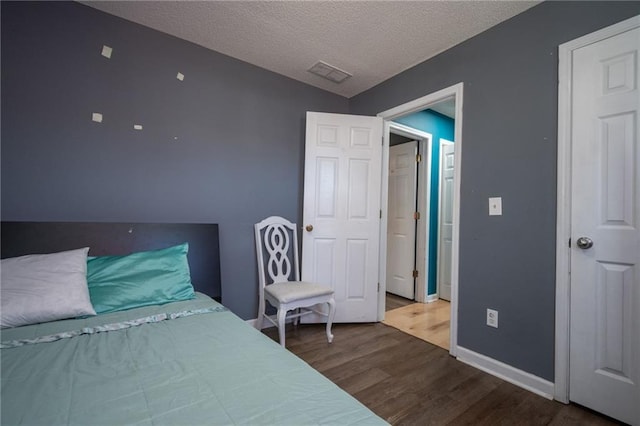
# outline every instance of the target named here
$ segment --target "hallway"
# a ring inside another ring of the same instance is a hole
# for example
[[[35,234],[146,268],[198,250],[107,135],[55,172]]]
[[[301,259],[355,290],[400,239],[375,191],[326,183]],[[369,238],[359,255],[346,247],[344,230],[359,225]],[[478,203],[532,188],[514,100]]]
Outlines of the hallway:
[[[384,324],[391,326],[399,330],[445,349],[449,351],[450,305],[449,301],[439,300],[427,304],[419,303],[388,293],[386,294],[386,308]]]

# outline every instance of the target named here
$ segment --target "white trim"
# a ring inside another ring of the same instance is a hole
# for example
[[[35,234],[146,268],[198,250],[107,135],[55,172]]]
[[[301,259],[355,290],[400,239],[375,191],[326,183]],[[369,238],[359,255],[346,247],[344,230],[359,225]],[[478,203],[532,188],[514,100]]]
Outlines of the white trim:
[[[385,319],[386,289],[387,244],[387,229],[388,191],[389,169],[390,124],[389,122],[383,120],[383,142],[381,172],[381,200],[380,207],[381,215],[379,237],[380,242],[379,247],[378,290],[378,308],[377,321],[381,322]]]
[[[409,138],[415,138],[423,140],[426,139],[432,140],[432,134],[395,122],[389,121],[389,128],[393,130],[393,133]]]
[[[430,105],[443,101],[462,93],[463,83],[458,83],[458,84],[442,89],[438,91],[416,99],[377,114],[377,116],[384,118],[386,120],[392,120],[399,117],[423,110]],[[456,107],[456,114],[455,119],[458,120],[458,112]],[[458,100],[456,97],[456,104]]]
[[[454,196],[452,250],[452,275],[450,333],[450,348],[449,353],[453,356],[457,356],[458,318],[459,236],[460,216],[460,199],[462,144],[463,100],[463,82],[454,85],[377,114],[385,120],[385,136],[387,142],[383,147],[383,207],[387,201],[387,195],[388,165],[388,126],[387,122],[401,116],[426,109],[436,103],[454,97],[455,105],[454,139],[456,144],[456,155],[454,161]],[[386,259],[386,234],[381,240],[381,259]],[[380,224],[386,232],[386,209],[383,209],[383,217]],[[380,307],[385,305],[379,302],[379,317],[384,318],[384,312],[380,313]],[[382,291],[380,297],[385,297]]]
[[[418,211],[421,212],[424,219],[418,221],[416,231],[417,236],[420,240],[416,243],[416,263],[419,274],[416,284],[414,297],[417,302],[425,303],[427,295],[428,261],[428,250],[429,228],[426,224],[426,218],[430,217],[429,204],[426,203],[427,193],[424,188],[431,188],[431,160],[432,142],[433,136],[429,133],[407,126],[394,122],[389,122],[389,128],[390,132],[419,141],[419,152],[424,157],[422,163],[424,164],[418,168]]]
[[[439,297],[437,293],[436,294],[432,294],[427,296],[426,299],[426,303],[431,303],[436,301],[439,300]]]
[[[529,391],[551,400],[554,394],[554,384],[551,382],[539,377],[501,362],[494,359],[459,346],[457,359],[460,361]]]
[[[419,168],[420,178],[418,188],[418,211],[422,213],[422,218],[418,222],[418,231],[420,234],[420,242],[422,246],[419,253],[421,261],[418,269],[419,273],[419,277],[421,296],[421,302],[425,302],[428,296],[429,259],[430,254],[429,249],[430,229],[428,223],[431,213],[430,193],[432,182],[431,178],[432,164],[433,136],[427,133],[430,136],[424,142],[421,147],[421,154],[423,157],[423,166]]]
[[[270,322],[268,321],[263,321],[263,322],[261,330],[267,329],[270,328],[275,328],[276,326]],[[245,320],[246,323],[252,327],[256,329],[255,324],[258,318],[254,318],[252,319]],[[286,321],[287,324],[293,323],[293,318],[288,318]]]
[[[565,403],[569,403],[569,380],[570,350],[569,346],[570,326],[570,250],[568,243],[571,233],[571,108],[572,87],[571,78],[573,72],[572,65],[573,51],[640,26],[640,15],[634,17],[571,41],[559,46],[558,127],[557,168],[557,215],[556,238],[556,291],[555,328],[555,399]]]

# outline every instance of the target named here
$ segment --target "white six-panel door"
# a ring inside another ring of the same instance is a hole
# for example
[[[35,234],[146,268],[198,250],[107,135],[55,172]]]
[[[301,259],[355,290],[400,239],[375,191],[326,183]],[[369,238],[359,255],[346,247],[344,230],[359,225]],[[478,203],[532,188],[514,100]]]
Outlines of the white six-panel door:
[[[378,295],[378,268],[380,221],[380,200],[382,167],[382,118],[324,113],[308,112],[306,126],[303,223],[302,236],[302,279],[329,285],[335,290],[336,310],[335,322],[373,322],[377,321]]]
[[[571,217],[570,378],[570,400],[631,424],[640,424],[640,176],[639,115],[640,93],[637,86],[639,82],[640,27],[575,50],[573,54],[571,137],[572,150],[571,175]]]
[[[416,211],[417,163],[416,159],[418,146],[417,140],[389,147],[389,160],[388,213],[386,291],[413,300],[415,296],[415,280],[413,273],[415,266],[416,234],[416,220],[413,215]]]
[[[438,294],[439,298],[449,301],[451,300],[452,248],[453,224],[453,201],[454,179],[454,158],[455,146],[453,142],[444,139],[440,139],[440,175],[438,228],[437,283]]]

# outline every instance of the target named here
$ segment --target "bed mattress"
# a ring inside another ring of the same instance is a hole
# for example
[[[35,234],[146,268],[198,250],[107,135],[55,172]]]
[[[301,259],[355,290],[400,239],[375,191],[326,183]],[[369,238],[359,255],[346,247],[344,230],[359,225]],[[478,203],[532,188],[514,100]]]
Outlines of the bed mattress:
[[[193,300],[135,309],[81,319],[67,320],[2,330],[1,369],[2,425],[104,424],[109,425],[224,425],[235,424],[270,425],[373,425],[387,423],[304,362],[205,295],[199,293]]]

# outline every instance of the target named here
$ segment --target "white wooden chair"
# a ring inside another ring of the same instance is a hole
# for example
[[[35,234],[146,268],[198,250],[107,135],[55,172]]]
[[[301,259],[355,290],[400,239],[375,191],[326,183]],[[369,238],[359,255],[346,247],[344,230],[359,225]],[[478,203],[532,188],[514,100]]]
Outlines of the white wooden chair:
[[[327,317],[326,332],[329,343],[333,340],[331,329],[335,311],[334,291],[330,287],[315,283],[300,281],[298,251],[297,230],[295,224],[281,217],[271,216],[254,225],[260,289],[258,317],[255,326],[258,330],[262,329],[263,322],[265,318],[278,328],[280,345],[285,347],[285,323],[287,319],[293,318],[296,326],[300,317],[314,312]],[[277,310],[277,315],[267,315],[265,300]],[[328,313],[313,307],[317,304],[328,304]]]

